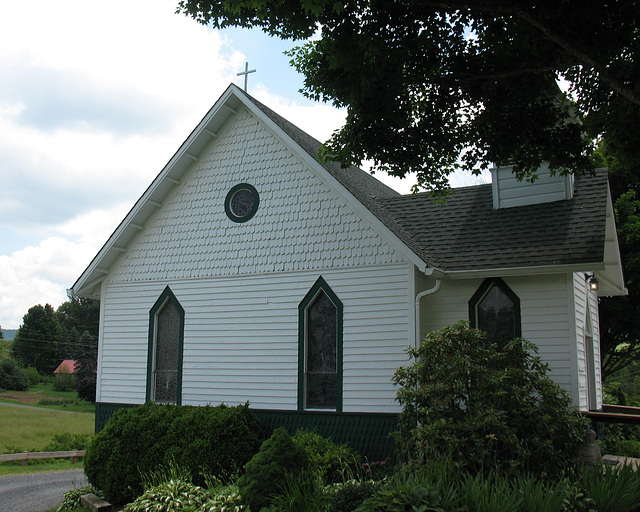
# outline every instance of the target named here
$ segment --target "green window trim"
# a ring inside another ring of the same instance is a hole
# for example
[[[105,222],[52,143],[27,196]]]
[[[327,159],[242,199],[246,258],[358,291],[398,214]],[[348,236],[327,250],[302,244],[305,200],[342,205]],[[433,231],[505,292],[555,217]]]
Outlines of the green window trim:
[[[298,355],[298,411],[317,410],[306,407],[306,386],[307,348],[307,311],[322,291],[336,307],[336,408],[320,410],[328,412],[342,412],[343,386],[343,304],[324,279],[320,276],[316,282],[300,303],[298,308],[299,312]]]
[[[486,296],[489,291],[494,287],[498,289],[510,300],[513,305],[514,313],[513,317],[514,331],[514,338],[522,337],[521,316],[520,299],[501,278],[496,277],[485,279],[469,301],[468,306],[470,327],[474,328],[478,328],[478,319],[477,310],[478,306]]]
[[[243,223],[249,221],[254,216],[258,209],[259,205],[259,195],[256,189],[251,185],[246,183],[242,183],[234,186],[227,194],[225,201],[225,212],[229,219],[237,223]],[[234,210],[233,202],[237,194],[247,194],[246,198],[248,201],[248,211],[240,213]]]
[[[157,317],[160,312],[167,303],[171,302],[176,309],[179,315],[179,332],[177,362],[176,405],[181,405],[182,385],[183,349],[184,345],[184,330],[185,314],[184,310],[168,285],[164,290],[151,309],[149,315],[148,346],[147,369],[146,401],[154,401],[155,397],[153,392],[154,374],[157,322]]]

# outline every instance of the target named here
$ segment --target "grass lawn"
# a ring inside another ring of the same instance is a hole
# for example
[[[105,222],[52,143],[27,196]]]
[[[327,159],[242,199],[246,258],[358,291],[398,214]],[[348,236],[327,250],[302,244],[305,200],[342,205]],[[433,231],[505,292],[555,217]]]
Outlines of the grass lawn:
[[[42,451],[45,446],[50,443],[55,435],[67,432],[73,434],[94,434],[94,414],[75,412],[65,412],[41,408],[37,409],[0,405],[0,453],[16,453],[24,451]]]
[[[10,475],[30,474],[53,471],[61,471],[75,469],[82,469],[83,465],[82,462],[71,463],[70,459],[59,459],[54,462],[40,463],[35,463],[31,462],[28,466],[21,466],[20,463],[14,464],[8,464],[6,463],[0,464],[0,477]]]
[[[28,405],[34,407],[38,407],[55,410],[91,413],[95,413],[95,404],[80,400],[79,401],[75,390],[63,391],[56,391],[52,383],[41,383],[23,392],[13,391],[4,391],[0,392],[0,402]]]
[[[24,392],[6,391],[0,392],[0,402],[27,405],[31,407],[15,407],[0,404],[0,453],[16,453],[24,451],[34,452],[43,450],[57,434],[86,434],[93,435],[95,420],[95,405],[77,399],[77,392],[73,391],[56,391],[51,384],[39,384]],[[81,467],[81,463],[71,464],[70,460],[59,460],[54,462],[30,462],[28,466],[22,467],[20,462],[0,463],[0,475],[14,474],[66,469]],[[54,401],[61,405],[50,405]]]

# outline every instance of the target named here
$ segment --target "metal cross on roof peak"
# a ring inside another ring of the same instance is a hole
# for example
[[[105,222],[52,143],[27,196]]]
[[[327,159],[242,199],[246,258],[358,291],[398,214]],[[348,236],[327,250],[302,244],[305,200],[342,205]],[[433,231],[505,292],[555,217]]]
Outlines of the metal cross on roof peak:
[[[256,69],[249,70],[248,67],[248,62],[245,62],[245,70],[242,72],[237,73],[237,76],[240,76],[244,75],[244,91],[247,92],[247,86],[248,74],[256,72]]]

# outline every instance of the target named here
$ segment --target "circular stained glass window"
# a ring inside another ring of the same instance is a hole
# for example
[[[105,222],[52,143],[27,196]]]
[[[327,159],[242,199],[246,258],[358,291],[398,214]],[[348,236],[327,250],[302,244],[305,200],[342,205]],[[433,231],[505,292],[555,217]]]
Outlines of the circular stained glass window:
[[[252,185],[246,184],[240,184],[233,187],[227,194],[225,202],[225,210],[227,215],[232,221],[240,223],[245,222],[251,219],[257,211],[259,203],[259,196],[256,189]]]

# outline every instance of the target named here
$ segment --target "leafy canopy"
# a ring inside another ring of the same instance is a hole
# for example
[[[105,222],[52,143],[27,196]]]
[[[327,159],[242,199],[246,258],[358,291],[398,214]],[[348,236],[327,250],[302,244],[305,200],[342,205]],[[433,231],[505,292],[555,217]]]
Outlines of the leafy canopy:
[[[530,2],[483,0],[181,0],[177,10],[215,28],[253,26],[280,38],[305,39],[317,33],[319,37],[291,51],[292,64],[305,76],[303,94],[312,99],[328,101],[348,111],[346,124],[331,137],[324,156],[350,166],[368,158],[380,169],[397,176],[416,173],[419,185],[434,189],[446,188],[448,175],[458,167],[475,173],[492,161],[499,165],[515,163],[514,171],[519,178],[532,177],[542,161],[549,161],[553,172],[585,172],[593,167],[589,158],[594,138],[605,135],[615,151],[631,161],[640,162],[636,149],[640,141],[640,96],[636,86],[640,68],[637,64],[640,36],[637,26],[640,14],[635,1],[598,2],[534,0]],[[560,78],[567,79],[575,104],[560,92],[557,83]]]

